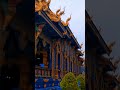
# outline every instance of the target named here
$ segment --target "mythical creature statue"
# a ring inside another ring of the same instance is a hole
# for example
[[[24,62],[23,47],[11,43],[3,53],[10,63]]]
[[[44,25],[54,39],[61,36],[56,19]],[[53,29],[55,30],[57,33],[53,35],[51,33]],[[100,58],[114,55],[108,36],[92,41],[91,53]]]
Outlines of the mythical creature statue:
[[[65,21],[67,22],[62,21],[62,23],[64,26],[68,26],[69,22],[71,19],[71,14],[70,17]]]
[[[35,3],[35,12],[41,11],[40,12],[43,10],[43,11],[47,11],[49,7],[49,5],[51,1],[52,0],[45,1],[47,0],[36,0]]]

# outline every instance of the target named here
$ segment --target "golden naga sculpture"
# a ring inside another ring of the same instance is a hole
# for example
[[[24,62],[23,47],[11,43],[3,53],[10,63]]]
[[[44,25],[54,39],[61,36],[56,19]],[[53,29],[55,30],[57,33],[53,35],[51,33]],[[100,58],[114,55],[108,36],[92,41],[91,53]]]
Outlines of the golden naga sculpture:
[[[110,43],[108,47],[111,51],[112,49],[112,48],[115,44],[117,42],[113,41],[115,42]]]
[[[35,12],[41,11],[40,12],[43,10],[43,11],[47,11],[49,9],[49,5],[51,1],[52,0],[45,1],[47,0],[35,0]]]
[[[62,21],[62,23],[64,26],[68,26],[69,22],[71,19],[71,14],[70,17],[65,21],[67,22]]]
[[[64,13],[64,11],[61,11],[61,13],[59,8],[56,12],[56,14],[54,13],[50,10],[49,9],[46,13],[51,20],[55,22],[59,22],[61,19],[61,17]]]

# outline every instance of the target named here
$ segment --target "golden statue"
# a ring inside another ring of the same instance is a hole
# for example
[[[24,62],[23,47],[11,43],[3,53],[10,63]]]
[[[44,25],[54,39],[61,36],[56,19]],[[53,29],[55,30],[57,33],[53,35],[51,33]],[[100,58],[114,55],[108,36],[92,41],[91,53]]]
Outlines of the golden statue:
[[[71,19],[71,14],[70,17],[65,21],[67,22],[62,21],[62,23],[64,26],[68,26],[69,22]]]

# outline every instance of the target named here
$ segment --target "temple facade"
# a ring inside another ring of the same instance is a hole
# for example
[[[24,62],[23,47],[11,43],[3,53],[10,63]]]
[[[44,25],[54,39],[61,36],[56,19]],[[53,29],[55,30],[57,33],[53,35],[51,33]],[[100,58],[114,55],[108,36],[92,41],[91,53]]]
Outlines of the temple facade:
[[[50,0],[47,1],[49,2],[45,2],[45,0],[39,1],[36,0],[35,5],[35,24],[36,28],[35,39],[35,49],[36,58],[35,75],[36,79],[37,79],[41,77],[45,79],[48,78],[59,79],[59,80],[64,77],[64,75],[68,73],[69,72],[73,72],[76,76],[80,74],[81,73],[80,69],[83,61],[81,57],[82,55],[83,57],[83,52],[80,50],[82,46],[80,45],[79,44],[71,31],[68,25],[71,18],[71,15],[65,22],[61,20],[61,15],[65,14],[63,10],[62,12],[59,8],[56,12],[57,13],[52,12],[49,7],[50,1]]]
[[[85,30],[86,36],[86,90],[114,90],[115,88],[119,83],[115,76],[109,72],[113,72],[114,73],[116,68],[111,61],[112,60],[110,56],[110,54],[112,51],[112,46],[115,44],[113,43],[109,44],[111,45],[107,45],[100,34],[98,30],[91,19],[89,15],[86,10],[86,32]]]

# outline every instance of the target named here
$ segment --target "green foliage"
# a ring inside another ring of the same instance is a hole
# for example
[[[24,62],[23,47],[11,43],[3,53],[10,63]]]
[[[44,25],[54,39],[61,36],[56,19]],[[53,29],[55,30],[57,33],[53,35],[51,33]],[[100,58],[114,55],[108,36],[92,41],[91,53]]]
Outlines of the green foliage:
[[[85,75],[81,74],[77,76],[77,82],[81,81],[80,82],[80,86],[79,89],[84,90],[85,90]]]
[[[79,90],[78,86],[77,81],[74,74],[71,72],[70,72],[65,75],[60,83],[60,85],[62,89],[63,90]]]

